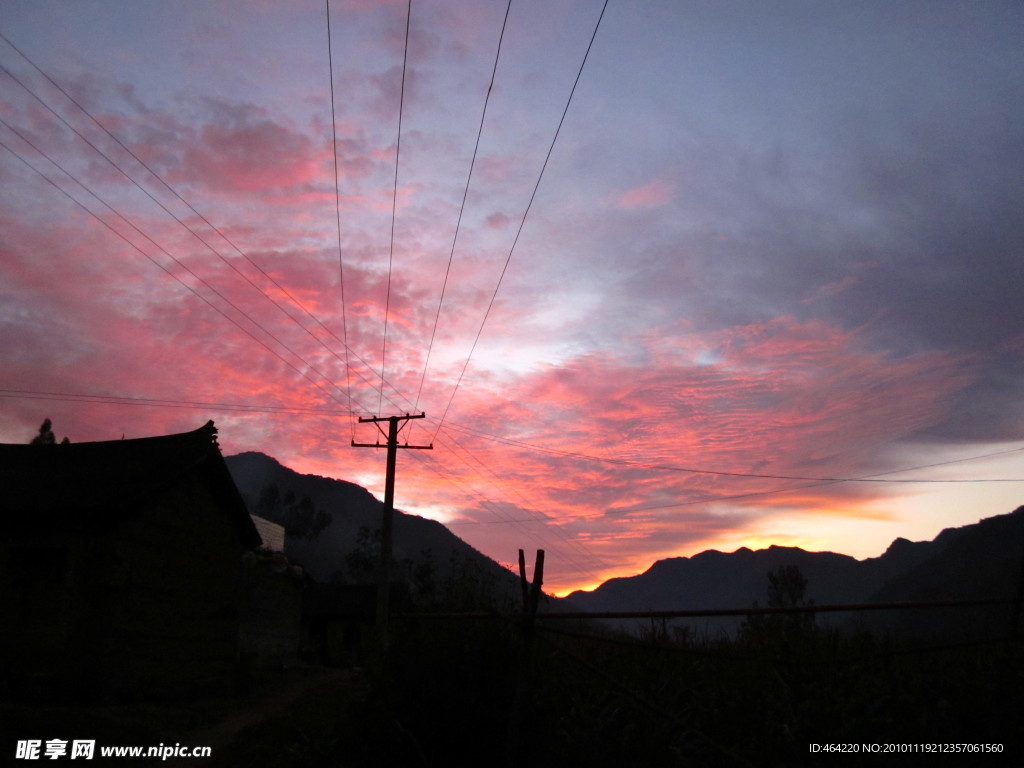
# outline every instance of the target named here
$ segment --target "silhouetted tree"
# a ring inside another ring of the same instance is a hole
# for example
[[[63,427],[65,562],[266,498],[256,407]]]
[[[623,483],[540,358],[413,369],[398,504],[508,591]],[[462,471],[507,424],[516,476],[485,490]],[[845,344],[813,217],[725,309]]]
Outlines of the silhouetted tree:
[[[797,565],[783,565],[772,571],[768,572],[767,577],[769,582],[768,593],[768,607],[775,608],[789,608],[813,604],[803,602],[808,582]]]
[[[270,484],[262,489],[256,508],[258,515],[273,522],[284,525],[284,517],[281,502],[281,495],[279,487],[275,484]]]
[[[743,642],[777,651],[791,651],[794,645],[810,637],[813,632],[815,618],[813,613],[793,613],[786,614],[752,615],[747,617],[740,629],[740,638]],[[768,572],[768,607],[779,609],[809,607],[813,605],[813,600],[805,600],[808,581],[797,565],[784,565]],[[758,607],[756,600],[754,606]]]
[[[373,529],[366,526],[360,526],[357,533],[356,547],[347,554],[345,559],[349,577],[354,583],[372,583],[377,577],[380,560],[379,554],[381,533],[379,528]]]
[[[270,484],[263,489],[257,502],[256,512],[259,516],[284,526],[287,538],[302,538],[316,540],[322,530],[329,526],[331,519],[330,515],[322,510],[316,509],[311,499],[306,496],[298,498],[292,489],[288,489],[282,494],[281,489],[275,484]]]
[[[428,548],[421,551],[421,561],[413,567],[412,572],[413,587],[417,600],[424,604],[430,604],[434,599],[436,591],[436,567],[434,563],[432,549]]]
[[[52,430],[52,422],[48,417],[40,427],[39,432],[29,443],[33,445],[52,445],[56,442],[54,434]],[[61,441],[62,445],[70,444],[70,440],[65,436]]]
[[[47,417],[42,424],[37,435],[29,443],[33,445],[53,445],[55,442],[55,436],[52,430],[52,421]]]

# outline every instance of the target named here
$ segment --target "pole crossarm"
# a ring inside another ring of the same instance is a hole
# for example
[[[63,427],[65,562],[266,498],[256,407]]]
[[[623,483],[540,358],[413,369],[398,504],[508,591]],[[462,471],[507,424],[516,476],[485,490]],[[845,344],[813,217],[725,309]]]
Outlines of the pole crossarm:
[[[375,443],[358,443],[353,441],[350,447],[381,448],[387,448],[388,444],[379,442]],[[394,448],[401,449],[433,450],[433,444],[423,446],[417,445],[397,444]]]
[[[395,424],[394,439],[395,441],[393,445],[391,432],[385,433],[378,425],[378,429],[389,441],[385,443],[378,442],[372,443],[358,443],[353,439],[351,443],[352,447],[361,447],[378,448],[387,447],[405,449],[432,450],[434,444],[424,445],[397,444],[397,434],[401,428],[397,426],[399,421],[407,422],[407,420],[425,418],[425,413],[411,414],[407,413],[403,416],[382,417],[378,416],[368,417],[359,417],[358,422],[363,423],[371,423],[378,424],[386,422]]]
[[[350,447],[379,448],[385,448],[389,447],[387,443],[358,443],[353,441]],[[433,444],[423,446],[417,445],[398,444],[393,447],[400,449],[433,450]]]

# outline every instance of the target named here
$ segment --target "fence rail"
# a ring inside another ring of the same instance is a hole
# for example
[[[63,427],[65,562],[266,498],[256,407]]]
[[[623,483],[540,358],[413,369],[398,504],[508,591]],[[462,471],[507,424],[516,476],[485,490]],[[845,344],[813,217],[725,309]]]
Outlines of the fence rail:
[[[888,603],[833,604],[798,606],[781,608],[758,607],[715,609],[581,612],[537,612],[537,620],[636,619],[660,619],[795,614],[922,609],[1015,606],[1020,602],[1018,598],[995,598],[997,599],[931,601]],[[513,620],[521,618],[521,613],[476,611],[472,612],[412,612],[391,614],[395,619],[494,619]]]

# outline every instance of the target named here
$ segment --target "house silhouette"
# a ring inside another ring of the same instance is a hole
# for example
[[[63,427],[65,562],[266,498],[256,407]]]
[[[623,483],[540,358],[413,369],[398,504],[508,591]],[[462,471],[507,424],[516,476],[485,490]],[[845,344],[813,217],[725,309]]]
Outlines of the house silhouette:
[[[229,690],[238,662],[239,608],[244,582],[243,555],[260,546],[261,540],[221,455],[213,421],[189,433],[106,442],[36,445],[0,445],[0,610],[4,613],[0,649],[0,688],[7,696],[29,700],[105,701],[186,697]]]

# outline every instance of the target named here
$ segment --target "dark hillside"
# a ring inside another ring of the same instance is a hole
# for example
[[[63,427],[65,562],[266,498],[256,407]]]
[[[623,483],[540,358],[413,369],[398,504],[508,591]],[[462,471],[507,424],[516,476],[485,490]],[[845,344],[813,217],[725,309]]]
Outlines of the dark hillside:
[[[297,473],[264,454],[251,452],[226,458],[228,467],[251,512],[283,525],[286,529],[285,553],[292,562],[301,565],[316,581],[342,583],[370,582],[374,580],[383,503],[361,486],[345,481]],[[502,603],[518,594],[518,577],[458,538],[438,522],[395,510],[393,554],[402,576],[421,591],[437,593],[450,590],[458,580],[461,590],[489,591]],[[510,551],[509,560],[514,558],[516,552]]]
[[[1020,507],[1012,513],[985,519],[976,524],[943,531],[931,544],[932,556],[907,568],[869,597],[870,602],[910,602],[948,600],[1011,599],[1020,597],[1024,575],[1024,507]],[[951,616],[941,611],[907,611],[874,618],[873,629],[895,632],[903,636],[962,641],[984,639],[1008,632],[1012,610],[1010,606],[957,609]]]

